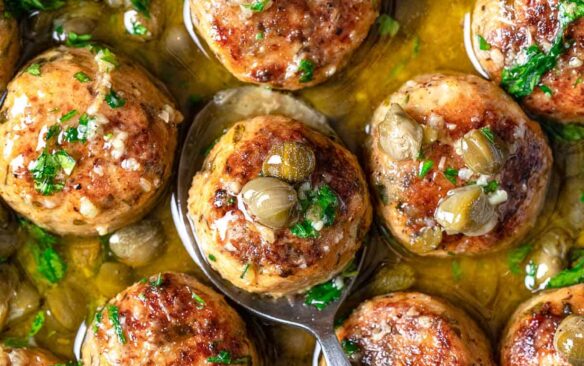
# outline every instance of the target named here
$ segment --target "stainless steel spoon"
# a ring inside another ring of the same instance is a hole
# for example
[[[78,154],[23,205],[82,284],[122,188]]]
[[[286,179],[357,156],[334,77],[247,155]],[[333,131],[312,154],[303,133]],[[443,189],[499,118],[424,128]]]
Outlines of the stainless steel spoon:
[[[303,296],[275,299],[248,293],[234,286],[214,271],[197,244],[194,224],[190,218],[187,207],[188,193],[193,177],[200,168],[203,160],[202,152],[217,133],[210,132],[210,130],[220,131],[237,121],[249,116],[250,110],[246,105],[246,100],[253,104],[261,94],[269,93],[269,104],[261,105],[260,113],[268,115],[270,111],[286,115],[290,113],[290,106],[285,104],[293,97],[283,94],[269,91],[262,88],[247,87],[221,93],[196,118],[187,135],[182,149],[178,171],[177,186],[171,201],[171,208],[175,225],[183,243],[193,259],[215,286],[232,300],[257,315],[269,320],[305,329],[314,335],[320,343],[329,366],[346,366],[350,365],[336,337],[333,326],[335,314],[350,290],[357,276],[345,279],[341,298],[327,306],[324,310],[320,311],[313,307],[305,305]],[[300,113],[316,113],[318,122],[318,112],[308,111],[306,104],[295,102],[299,104],[292,109]],[[357,270],[360,270],[366,255],[366,246],[359,255]],[[223,111],[230,108],[237,110],[229,118],[225,118]],[[198,118],[203,115],[212,118],[213,123],[206,123],[207,118]]]

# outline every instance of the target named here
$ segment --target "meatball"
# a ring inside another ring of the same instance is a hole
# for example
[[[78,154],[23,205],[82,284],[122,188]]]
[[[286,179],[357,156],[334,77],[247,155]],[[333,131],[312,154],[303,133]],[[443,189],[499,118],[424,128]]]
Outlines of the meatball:
[[[85,366],[112,365],[147,365],[200,366],[214,364],[240,364],[259,365],[258,356],[246,329],[246,325],[234,309],[216,292],[187,275],[174,273],[164,273],[135,284],[122,292],[107,303],[103,309],[98,312],[84,339],[81,350],[81,358]]]
[[[177,124],[183,119],[166,91],[139,66],[105,48],[96,45],[86,48],[71,48],[61,47],[50,50],[31,61],[9,85],[7,98],[1,113],[0,140],[4,147],[0,159],[0,194],[12,208],[41,227],[62,235],[103,235],[140,219],[155,203],[171,173],[177,137]]]
[[[0,344],[0,365],[7,366],[53,366],[58,364],[62,364],[60,360],[48,352],[44,350],[36,348],[8,348]]]
[[[519,306],[511,318],[503,335],[501,346],[501,366],[569,366],[570,364],[564,355],[557,351],[554,346],[554,339],[557,330],[564,319],[571,315],[584,315],[584,284],[574,286],[546,292],[536,296]],[[580,356],[582,349],[582,342],[580,338]]]
[[[295,90],[321,83],[347,64],[349,57],[362,42],[377,17],[379,2],[367,0],[343,0],[321,1],[291,0],[232,0],[204,1],[190,0],[192,19],[197,30],[227,69],[240,80],[284,89]]]
[[[519,107],[493,84],[471,75],[436,75],[422,76],[408,82],[377,109],[372,119],[368,146],[372,185],[377,192],[377,210],[396,239],[406,248],[420,255],[445,256],[455,253],[471,255],[507,247],[518,242],[534,225],[543,203],[550,178],[552,162],[551,151],[538,124],[528,119]]]
[[[584,20],[579,18],[566,24],[561,20],[574,17],[571,13],[576,7],[560,6],[561,0],[478,0],[475,7],[472,24],[474,51],[480,64],[493,80],[501,84],[513,95],[522,99],[523,104],[532,114],[561,123],[584,123],[584,87],[581,76],[584,72]]]
[[[363,303],[348,317],[336,331],[337,337],[342,343],[345,350],[355,364],[371,366],[394,365],[440,366],[467,366],[494,365],[489,342],[477,324],[464,312],[441,300],[419,293],[396,293],[374,298]]]
[[[11,16],[1,16],[0,19],[0,93],[4,92],[6,85],[12,76],[14,71],[15,66],[18,60],[20,52],[20,43],[18,25],[16,20]],[[3,0],[0,0],[0,14],[5,14],[6,11]]]
[[[280,116],[261,116],[237,123],[218,141],[205,161],[203,169],[193,179],[188,202],[189,213],[195,225],[197,240],[203,251],[210,259],[209,263],[227,280],[243,289],[276,297],[303,291],[334,276],[344,269],[353,258],[368,230],[372,219],[372,211],[365,179],[357,160],[346,148],[301,122]]]

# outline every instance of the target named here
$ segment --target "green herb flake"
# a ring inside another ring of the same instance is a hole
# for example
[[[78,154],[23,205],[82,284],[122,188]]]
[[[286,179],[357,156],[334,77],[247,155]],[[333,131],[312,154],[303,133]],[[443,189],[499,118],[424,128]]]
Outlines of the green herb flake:
[[[63,171],[68,175],[70,175],[75,165],[75,161],[65,150],[60,150],[53,153],[49,153],[45,149],[38,158],[33,162],[29,168],[35,184],[35,189],[40,193],[47,196],[62,191],[64,187],[64,183],[57,178],[61,171]]]
[[[298,70],[300,73],[300,82],[302,83],[306,83],[312,81],[314,77],[315,65],[313,61],[306,59],[304,59],[300,61],[299,65]]]
[[[100,59],[103,61],[108,63],[114,67],[118,67],[119,66],[119,62],[117,56],[108,48],[102,48],[98,51],[101,55]]]
[[[305,192],[305,199],[300,199],[300,204],[301,208],[300,212],[302,219],[292,227],[290,229],[292,234],[301,238],[317,238],[320,232],[314,226],[315,223],[322,222],[324,227],[331,226],[336,218],[336,210],[339,204],[339,201],[337,196],[330,186],[325,184],[317,188]]]
[[[570,286],[582,283],[584,283],[584,250],[573,250],[570,254],[570,259],[572,264],[571,268],[565,269],[551,278],[546,287],[547,288],[558,288]]]
[[[155,280],[150,282],[150,285],[153,287],[157,288],[163,285],[164,280],[161,273],[160,272]]]
[[[250,263],[246,263],[240,276],[240,279],[244,279],[250,267]]]
[[[484,192],[488,194],[496,192],[499,189],[500,185],[496,180],[492,180],[487,183],[487,185],[482,187]]]
[[[59,122],[66,122],[70,120],[76,115],[78,114],[78,111],[74,109],[64,114],[61,118],[60,116]]]
[[[55,284],[59,282],[66,276],[67,265],[54,248],[58,241],[58,239],[41,228],[25,220],[20,220],[20,225],[27,233],[31,240],[26,244],[30,249],[35,262],[37,272],[50,283]]]
[[[135,22],[132,22],[132,28],[130,32],[133,35],[141,36],[145,36],[148,35],[149,31],[148,28],[141,23],[137,21],[133,21]]]
[[[75,72],[74,77],[75,79],[82,83],[86,83],[92,81],[92,79],[85,73],[81,71],[76,73]]]
[[[45,322],[45,316],[43,311],[39,311],[35,316],[32,322],[31,329],[29,330],[28,337],[34,337],[42,328]]]
[[[88,126],[90,122],[94,120],[94,119],[90,117],[85,113],[80,116],[79,121],[79,125],[76,127],[70,127],[65,131],[64,140],[68,142],[83,142],[83,143],[87,141],[87,135],[89,130]]]
[[[138,296],[138,297],[142,302],[146,302],[147,299],[144,293],[140,293]]]
[[[431,160],[425,160],[421,165],[419,170],[418,175],[419,178],[423,178],[426,177],[429,172],[430,172],[434,165],[434,162]]]
[[[450,181],[451,183],[455,185],[457,184],[458,170],[450,167],[448,168],[446,168],[443,173],[446,179]]]
[[[80,48],[86,47],[91,44],[90,43],[92,39],[92,35],[90,34],[78,34],[74,32],[70,32],[67,34],[67,38],[65,42],[65,45],[69,47]]]
[[[41,76],[41,65],[38,63],[32,63],[26,70],[26,72],[34,76]]]
[[[121,324],[119,318],[119,310],[117,306],[111,304],[107,306],[107,309],[110,321],[114,327],[114,331],[117,336],[118,340],[121,344],[126,344],[127,341],[122,329]]]
[[[198,305],[197,306],[198,309],[201,309],[205,307],[206,303],[199,295],[193,292],[191,296],[192,296],[192,299],[196,301]]]
[[[134,8],[136,10],[142,14],[147,17],[150,17],[150,0],[131,0],[132,5]]]
[[[248,365],[251,360],[250,356],[245,356],[240,358],[234,359],[229,351],[225,350],[221,350],[216,356],[212,356],[207,358],[207,362],[212,363],[228,365],[241,364]]]
[[[342,292],[342,288],[337,288],[337,281],[333,279],[325,283],[317,285],[313,287],[306,293],[305,298],[305,304],[316,308],[321,311],[327,307],[331,303],[337,300],[341,297]]]
[[[208,257],[210,261],[215,262],[216,262],[216,258],[213,254],[209,254]]]
[[[462,268],[460,262],[456,260],[453,260],[451,264],[451,271],[453,279],[457,282],[461,280],[462,278]]]
[[[521,274],[522,270],[521,265],[534,248],[531,244],[525,244],[518,247],[509,252],[507,259],[508,266],[512,274],[517,275]]]
[[[122,98],[112,89],[111,89],[109,93],[105,96],[105,99],[106,103],[111,107],[109,108],[115,109],[123,107],[126,103],[126,101]]]
[[[480,129],[481,133],[485,136],[490,143],[495,143],[495,136],[490,127],[484,127]]]
[[[265,36],[264,32],[260,31],[261,32],[256,33],[255,39],[258,40],[262,40],[266,37]]]
[[[399,31],[400,27],[400,23],[387,14],[383,14],[378,17],[377,22],[379,25],[379,34],[384,37],[387,36],[394,37]]]
[[[549,87],[545,85],[539,85],[539,87],[546,96],[551,97],[553,94],[553,92],[550,87]]]
[[[99,330],[99,325],[101,324],[103,316],[103,310],[98,310],[100,311],[97,311],[94,317],[94,319],[92,327],[94,334],[97,334]]]
[[[256,13],[262,12],[266,9],[268,4],[269,4],[270,0],[254,0],[254,1],[248,4],[243,4],[244,7]]]
[[[479,49],[482,51],[487,51],[491,50],[491,46],[485,38],[480,35],[477,35],[477,39],[479,44]]]
[[[56,124],[49,127],[45,136],[45,140],[47,141],[54,137],[58,136],[61,131],[61,126],[57,124]]]
[[[16,349],[20,348],[24,348],[28,346],[29,346],[29,341],[30,340],[21,338],[13,337],[9,337],[2,340],[2,343],[7,347]]]
[[[359,352],[359,348],[358,344],[352,341],[347,339],[343,339],[341,343],[343,350],[347,356],[351,356],[354,354]]]

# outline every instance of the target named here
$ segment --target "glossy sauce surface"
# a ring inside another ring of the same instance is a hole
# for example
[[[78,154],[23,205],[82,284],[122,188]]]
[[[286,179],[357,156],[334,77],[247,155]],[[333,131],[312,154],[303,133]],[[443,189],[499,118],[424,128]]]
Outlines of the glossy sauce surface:
[[[382,8],[393,13],[401,28],[395,37],[379,35],[378,23],[344,70],[322,85],[296,93],[329,117],[334,128],[351,150],[362,156],[366,126],[375,108],[406,81],[420,74],[438,71],[453,71],[475,73],[464,47],[464,22],[473,5],[473,0],[432,1],[427,0],[399,0],[394,5],[385,0]],[[192,41],[183,26],[182,0],[166,0],[161,7],[158,22],[162,27],[154,40],[143,42],[129,36],[123,26],[123,11],[114,11],[99,3],[88,1],[73,2],[65,8],[28,19],[25,25],[26,60],[50,46],[53,25],[74,14],[92,18],[94,39],[103,41],[142,64],[166,84],[181,106],[185,119],[182,128],[187,129],[196,112],[218,91],[241,85],[213,57],[209,58]],[[408,278],[414,278],[412,289],[442,296],[467,310],[479,323],[495,345],[505,323],[518,304],[531,296],[524,283],[524,275],[516,275],[509,269],[509,251],[478,257],[420,258],[406,253],[396,245],[390,244],[391,249],[386,261],[386,268],[378,271],[370,285],[359,288],[347,304],[347,308],[353,307],[365,298],[380,293],[379,283],[395,281],[401,277],[391,268],[407,268]],[[99,266],[104,260],[113,261],[113,255],[105,250],[100,238],[61,238],[58,250],[69,265],[65,279],[51,289],[43,281],[35,280],[34,267],[30,251],[25,244],[15,257],[44,298],[56,289],[73,289],[76,294],[71,310],[52,308],[47,300],[41,309],[47,310],[45,324],[35,338],[38,344],[64,357],[72,357],[77,322],[92,318],[95,307],[105,304],[107,296],[100,291]],[[582,149],[574,144],[555,144],[556,170],[544,212],[536,228],[524,242],[528,243],[553,227],[561,228],[573,239],[583,246],[582,217],[584,205],[581,201],[583,164]],[[150,216],[161,220],[167,237],[167,250],[151,263],[132,271],[129,279],[120,285],[121,289],[142,277],[164,271],[188,272],[207,282],[183,248],[172,221],[167,195]],[[278,365],[310,365],[315,341],[303,332],[281,326],[263,327],[269,338],[276,341],[259,347],[274,348]],[[6,328],[1,338],[20,337],[28,333],[34,313]],[[64,326],[64,318],[70,319],[71,326]],[[380,240],[384,235],[376,235],[373,240]]]

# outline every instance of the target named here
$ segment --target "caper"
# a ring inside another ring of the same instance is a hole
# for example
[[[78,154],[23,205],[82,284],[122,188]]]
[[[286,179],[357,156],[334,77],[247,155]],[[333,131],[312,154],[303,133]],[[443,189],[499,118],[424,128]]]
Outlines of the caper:
[[[420,230],[412,239],[410,243],[410,249],[414,252],[420,254],[427,253],[435,249],[439,246],[442,241],[443,234],[441,228],[436,226],[431,227],[425,227]]]
[[[313,172],[315,168],[315,154],[311,148],[304,144],[296,142],[284,142],[284,143],[273,146],[268,153],[262,167],[262,171],[265,176],[274,177],[290,182],[300,182],[306,180]]]
[[[415,270],[409,265],[401,263],[389,266],[385,266],[378,271],[368,286],[367,294],[372,296],[376,296],[393,292],[406,290],[412,286],[413,286],[416,280],[415,275]]]
[[[544,289],[550,279],[565,268],[569,250],[572,244],[571,236],[565,231],[559,228],[554,228],[541,236],[538,240],[535,250],[530,257],[529,262],[534,263],[537,270],[533,277],[530,277],[530,282],[526,285],[532,290]]]
[[[424,134],[421,126],[411,117],[407,114],[399,104],[392,104],[387,114],[382,122],[378,125],[379,133],[379,144],[381,149],[394,160],[400,161],[409,159],[413,159],[418,156],[421,149]]]
[[[163,252],[166,246],[166,237],[162,225],[158,220],[150,219],[144,219],[142,221],[119,230],[112,235],[109,240],[110,248],[119,261],[133,267],[137,267],[146,265]]]
[[[283,228],[287,227],[293,222],[298,201],[297,194],[294,188],[288,184],[276,178],[261,177],[248,182],[243,188],[241,194],[244,203],[249,214],[258,222],[263,225],[273,228]]]
[[[461,233],[470,236],[476,236],[483,235],[493,229],[497,220],[497,216],[494,207],[490,204],[487,196],[479,185],[471,185],[449,191],[446,197],[440,202],[435,214],[435,218],[440,225],[445,229],[448,234],[457,234]]]
[[[61,325],[68,330],[73,331],[77,330],[79,326],[83,321],[85,317],[87,302],[86,298],[82,292],[77,288],[65,283],[60,283],[59,285],[48,290],[46,294],[46,301],[49,309],[52,315],[58,322]]]
[[[9,323],[22,318],[37,311],[40,305],[41,298],[35,287],[27,281],[22,281],[15,292],[13,297],[10,302],[10,312],[7,321]]]
[[[563,320],[559,325],[554,336],[554,348],[567,359],[571,365],[578,366],[584,365],[584,316],[580,315],[570,315]]]
[[[492,175],[498,173],[504,165],[508,153],[503,143],[488,127],[481,129],[476,129],[469,132],[462,138],[461,143],[462,156],[465,163],[470,169],[479,174]]]
[[[115,295],[123,290],[132,283],[132,272],[131,268],[121,263],[107,262],[102,264],[95,279],[97,287],[101,294],[108,298],[114,297]]]

